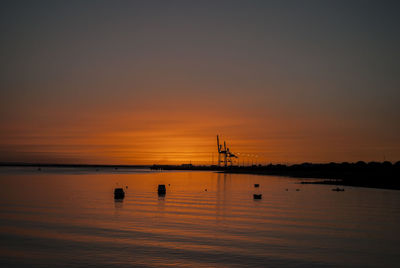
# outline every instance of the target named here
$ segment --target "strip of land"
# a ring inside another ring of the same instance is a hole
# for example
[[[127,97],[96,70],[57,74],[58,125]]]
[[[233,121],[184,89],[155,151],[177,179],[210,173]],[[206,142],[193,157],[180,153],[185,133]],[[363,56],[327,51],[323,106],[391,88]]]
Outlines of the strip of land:
[[[383,162],[371,162],[367,163],[360,161],[355,163],[331,163],[319,164],[307,163],[291,165],[274,164],[266,165],[238,166],[218,166],[214,165],[208,166],[197,166],[189,164],[175,165],[102,165],[80,164],[50,164],[28,163],[0,163],[0,166],[21,166],[48,167],[71,167],[92,168],[135,169],[139,168],[143,169],[162,170],[195,170],[212,171],[228,173],[270,175],[303,178],[302,184],[324,184],[350,186],[390,189],[400,190],[400,161],[393,163],[387,161]]]
[[[305,184],[325,184],[364,187],[390,189],[400,190],[400,161],[394,164],[388,161],[382,162],[372,162],[366,163],[361,161],[354,163],[335,163],[317,164],[307,163],[291,165],[284,165],[280,164],[272,165],[257,165],[241,167],[237,166],[222,167],[216,166],[201,166],[185,165],[177,166],[153,165],[151,169],[180,170],[213,170],[227,173],[250,174],[284,176],[309,179],[302,181]],[[310,179],[319,179],[318,182]]]

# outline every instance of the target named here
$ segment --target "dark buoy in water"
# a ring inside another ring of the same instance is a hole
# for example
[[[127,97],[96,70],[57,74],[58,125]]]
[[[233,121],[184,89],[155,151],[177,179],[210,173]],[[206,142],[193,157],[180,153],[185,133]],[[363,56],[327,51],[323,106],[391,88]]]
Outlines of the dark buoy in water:
[[[259,184],[254,184],[254,187],[257,188],[259,187]]]
[[[296,189],[296,191],[300,191],[300,189]]]
[[[341,191],[345,191],[345,189],[343,188],[337,188],[339,187],[332,189],[332,191],[337,191],[337,192]]]
[[[288,191],[288,189],[285,190]]]
[[[253,194],[253,198],[256,199],[262,199],[262,194]]]
[[[161,184],[162,185],[158,185],[158,195],[165,195],[166,193],[166,189],[165,185]]]
[[[124,188],[115,188],[114,193],[114,199],[123,199],[125,195],[125,193],[123,189]]]

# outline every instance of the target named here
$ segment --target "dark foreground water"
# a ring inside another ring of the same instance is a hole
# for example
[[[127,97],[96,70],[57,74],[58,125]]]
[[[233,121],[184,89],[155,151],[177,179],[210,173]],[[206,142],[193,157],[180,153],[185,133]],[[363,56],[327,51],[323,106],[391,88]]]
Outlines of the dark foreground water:
[[[300,185],[298,180],[279,177],[235,174],[229,175],[210,172],[163,172],[155,173],[144,170],[85,169],[59,168],[16,168],[0,167],[0,267],[153,267],[172,266],[195,267],[397,267],[400,263],[400,191],[345,187],[345,192],[330,191],[334,186],[320,185]],[[113,191],[117,184],[128,187],[125,199],[121,202],[114,202]],[[167,184],[167,195],[159,198],[156,191],[158,184]],[[253,200],[253,193],[262,193],[262,200]],[[261,188],[254,188],[254,183],[259,183]]]

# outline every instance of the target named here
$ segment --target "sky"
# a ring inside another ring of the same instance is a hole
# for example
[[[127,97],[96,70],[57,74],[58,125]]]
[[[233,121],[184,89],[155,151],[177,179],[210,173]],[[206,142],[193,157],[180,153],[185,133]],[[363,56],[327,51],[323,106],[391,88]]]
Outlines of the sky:
[[[240,163],[292,163],[313,162],[400,161],[400,3],[396,1],[233,1],[0,1],[0,162],[116,164],[210,164],[217,159],[216,134],[221,135],[232,151],[241,155]]]

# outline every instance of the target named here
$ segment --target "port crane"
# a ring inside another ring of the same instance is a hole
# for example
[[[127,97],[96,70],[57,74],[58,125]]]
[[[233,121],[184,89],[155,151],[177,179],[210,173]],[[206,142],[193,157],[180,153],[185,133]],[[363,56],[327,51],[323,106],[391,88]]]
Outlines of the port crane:
[[[221,162],[226,168],[228,165],[232,166],[233,162],[232,158],[239,158],[234,153],[230,152],[230,149],[226,147],[226,143],[224,140],[223,147],[221,143],[220,145],[219,138],[219,137],[217,134],[217,139],[218,157],[218,166],[221,166]]]

